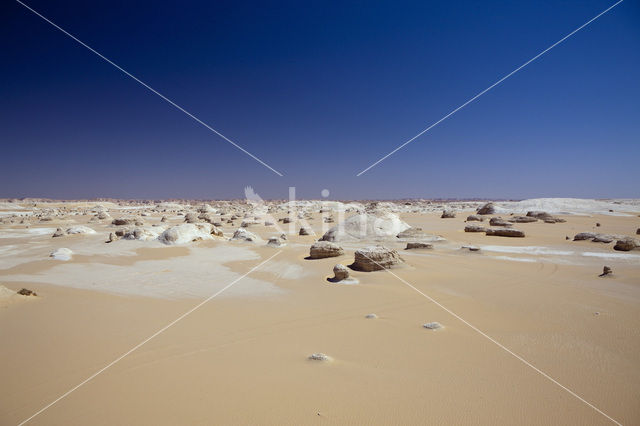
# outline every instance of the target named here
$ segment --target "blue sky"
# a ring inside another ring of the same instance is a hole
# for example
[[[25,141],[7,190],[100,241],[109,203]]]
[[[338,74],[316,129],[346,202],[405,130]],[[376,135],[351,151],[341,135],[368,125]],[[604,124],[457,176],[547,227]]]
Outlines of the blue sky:
[[[267,2],[149,2],[101,1],[83,2],[28,0],[29,5],[283,173],[281,178],[180,112],[12,0],[0,4],[0,30],[3,56],[0,78],[0,144],[2,151],[0,197],[240,198],[248,184],[265,198],[286,198],[289,186],[296,186],[298,197],[319,198],[321,189],[328,188],[335,199],[460,197],[525,198],[554,196],[581,197],[640,197],[640,4],[628,0],[396,154],[358,178],[358,172],[615,2],[611,1]]]

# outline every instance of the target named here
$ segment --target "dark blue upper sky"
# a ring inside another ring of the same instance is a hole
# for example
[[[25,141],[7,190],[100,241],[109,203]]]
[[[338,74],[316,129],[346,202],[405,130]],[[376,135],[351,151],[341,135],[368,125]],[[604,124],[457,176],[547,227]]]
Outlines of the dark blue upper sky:
[[[61,1],[25,0],[27,4],[285,174],[278,177],[14,1],[0,4],[1,63],[0,72],[0,197],[240,198],[246,184],[266,198],[286,198],[288,186],[297,186],[298,197],[319,198],[321,189],[330,189],[332,198],[476,197],[521,198],[552,196],[599,197],[640,197],[640,4],[628,0],[361,177],[355,174],[615,2],[608,0],[579,1],[253,2],[228,1],[220,2]]]

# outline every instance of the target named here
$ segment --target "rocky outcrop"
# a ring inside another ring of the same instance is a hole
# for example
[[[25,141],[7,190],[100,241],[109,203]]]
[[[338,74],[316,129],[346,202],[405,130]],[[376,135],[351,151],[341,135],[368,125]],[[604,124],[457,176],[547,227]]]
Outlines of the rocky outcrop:
[[[528,223],[537,222],[539,218],[534,217],[524,216],[516,216],[509,219],[508,220],[509,222],[516,223]]]
[[[193,213],[187,213],[185,216],[185,222],[188,223],[195,224],[193,223],[198,223],[199,221],[197,214]]]
[[[489,223],[491,226],[510,227],[512,226],[512,224],[505,220],[499,217],[494,217],[492,218],[491,218]]]
[[[254,242],[259,240],[259,237],[245,228],[238,228],[234,233],[231,239],[232,240],[237,240],[250,242]]]
[[[59,248],[50,253],[49,257],[50,257],[56,260],[67,261],[72,259],[73,251],[67,248]]]
[[[134,223],[135,221],[134,219],[130,218],[114,218],[112,222],[113,225],[120,226],[130,225]]]
[[[65,233],[70,235],[75,234],[94,234],[97,232],[96,231],[92,229],[85,226],[79,225],[67,229]]]
[[[334,242],[343,241],[366,240],[384,239],[398,235],[401,232],[411,227],[401,220],[396,214],[390,213],[382,214],[360,214],[349,217],[342,223],[329,229],[320,240]]]
[[[221,232],[211,224],[205,223],[189,224],[191,223],[184,223],[169,228],[160,234],[158,239],[165,244],[185,244],[196,241],[203,240],[213,239],[213,236],[220,236]]]
[[[314,233],[312,229],[307,227],[301,227],[299,231],[299,235],[302,236],[313,235]]]
[[[510,228],[492,228],[486,230],[486,235],[489,236],[515,237],[526,237],[523,231],[518,230]]]
[[[124,234],[123,239],[144,241],[153,240],[159,237],[160,232],[162,232],[162,229],[157,229],[157,227],[137,227],[132,230],[127,230]]]
[[[591,240],[594,242],[609,243],[613,242],[616,238],[615,236],[603,234],[598,234]]]
[[[309,257],[312,259],[319,259],[332,257],[336,257],[344,254],[344,249],[337,244],[327,241],[318,241],[313,244],[310,248],[310,253]]]
[[[376,271],[384,269],[389,269],[402,263],[403,261],[396,251],[382,246],[372,246],[364,248],[355,251],[354,262],[350,267],[355,270],[367,272]]]
[[[590,240],[591,240],[596,237],[597,234],[596,233],[588,232],[581,232],[583,233],[579,233],[574,236],[573,241]]]
[[[465,219],[468,221],[480,221],[480,222],[484,221],[484,218],[479,215],[470,215]]]
[[[432,249],[433,245],[428,243],[416,242],[408,242],[406,246],[405,250],[418,249]]]
[[[495,214],[496,210],[495,209],[495,204],[490,202],[488,203],[487,203],[479,209],[478,208],[477,214],[482,215],[486,215]]]
[[[629,251],[633,250],[640,249],[640,241],[634,238],[630,237],[624,237],[626,238],[619,239],[614,246],[614,250],[621,251]]]
[[[486,228],[482,226],[478,225],[466,225],[464,229],[465,232],[486,232]]]
[[[415,227],[411,227],[397,234],[396,237],[400,239],[410,239],[423,237],[425,234],[422,229],[423,228]]]
[[[625,237],[623,237],[612,235],[603,234],[590,232],[582,232],[574,236],[573,241],[577,241],[590,240],[594,242],[606,243],[610,243],[617,239],[621,239]]]
[[[555,217],[548,213],[543,211],[528,211],[526,215],[528,217],[533,217],[542,220],[546,223],[563,223],[567,221],[564,219],[559,218]]]
[[[268,240],[267,245],[273,247],[281,247],[283,244],[282,240],[278,237],[270,237]]]

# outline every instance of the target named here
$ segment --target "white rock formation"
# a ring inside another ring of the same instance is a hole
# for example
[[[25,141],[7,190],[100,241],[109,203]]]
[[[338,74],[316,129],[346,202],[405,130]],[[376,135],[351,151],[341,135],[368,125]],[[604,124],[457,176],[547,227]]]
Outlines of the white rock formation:
[[[146,226],[144,227],[137,227],[131,231],[125,233],[124,238],[130,240],[136,240],[145,241],[154,240],[159,238],[161,232],[163,232],[163,228],[157,227]]]
[[[352,269],[367,272],[376,271],[384,269],[389,269],[403,262],[396,250],[391,249],[381,246],[372,246],[356,250],[354,256],[354,262],[351,266]]]
[[[338,225],[333,227],[326,232],[321,239],[324,241],[343,241],[384,239],[394,237],[401,232],[411,227],[404,222],[394,213],[384,213],[379,215],[369,214],[359,214],[350,217]]]
[[[71,260],[73,254],[72,250],[71,250],[67,248],[59,248],[51,252],[49,256],[54,259],[57,260],[66,261]]]
[[[94,234],[97,232],[96,231],[90,228],[85,226],[79,225],[80,226],[76,226],[66,229],[66,233],[70,235],[73,234]]]
[[[230,239],[235,240],[237,240],[250,242],[254,242],[260,240],[260,238],[255,234],[249,231],[245,228],[240,228],[235,231],[233,237]]]
[[[167,229],[157,238],[165,244],[186,244],[194,241],[203,240],[209,240],[213,239],[214,235],[219,232],[213,225],[206,223],[196,223],[198,224],[182,223],[184,224],[177,225]]]

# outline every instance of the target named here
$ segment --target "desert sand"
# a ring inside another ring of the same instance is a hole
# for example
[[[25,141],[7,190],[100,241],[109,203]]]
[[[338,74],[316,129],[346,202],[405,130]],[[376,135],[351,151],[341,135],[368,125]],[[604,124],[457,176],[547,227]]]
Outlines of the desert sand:
[[[481,215],[482,221],[468,221],[486,202],[403,201],[399,202],[267,202],[259,205],[242,202],[154,202],[5,200],[0,206],[0,424],[84,425],[151,424],[584,424],[640,424],[640,250],[634,245],[640,223],[638,200],[588,200],[548,199],[495,203],[493,213]],[[378,245],[396,251],[401,260],[377,272],[348,267],[349,280],[333,280],[335,265],[353,266],[357,250]],[[82,382],[229,284],[233,285],[90,380]],[[521,230],[525,236],[513,238],[464,231],[466,225]],[[320,248],[332,257],[310,259],[310,247],[322,238],[342,249]],[[549,214],[529,223],[508,222],[533,210]],[[425,248],[405,250],[408,242],[423,243]],[[30,417],[80,384],[77,388],[34,417]],[[504,219],[503,226],[490,226],[491,217]],[[584,232],[599,234],[583,240],[573,238]],[[619,241],[630,241],[631,247],[616,251]],[[15,294],[24,287],[38,295]],[[308,359],[312,354],[326,354],[321,360]],[[611,267],[612,273],[601,277],[604,266]],[[344,229],[328,229],[346,223]]]

